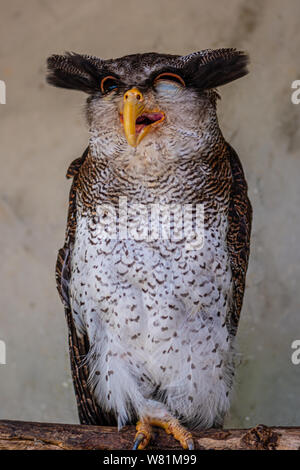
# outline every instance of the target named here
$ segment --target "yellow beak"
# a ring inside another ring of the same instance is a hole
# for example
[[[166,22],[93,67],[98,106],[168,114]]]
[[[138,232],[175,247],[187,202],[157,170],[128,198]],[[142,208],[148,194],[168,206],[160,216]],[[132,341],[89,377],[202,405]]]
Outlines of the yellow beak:
[[[136,147],[138,144],[154,125],[164,120],[165,116],[163,112],[157,111],[145,112],[144,98],[141,92],[137,88],[133,88],[124,93],[123,104],[123,112],[120,117],[124,127],[125,136],[129,145]],[[143,115],[144,116],[146,123],[137,124],[137,119]]]
[[[131,90],[127,91],[124,95],[123,120],[124,130],[126,138],[129,144],[134,147],[137,145],[136,126],[136,120],[142,113],[144,109],[144,105],[143,103],[144,99],[142,95],[137,88],[132,88]]]

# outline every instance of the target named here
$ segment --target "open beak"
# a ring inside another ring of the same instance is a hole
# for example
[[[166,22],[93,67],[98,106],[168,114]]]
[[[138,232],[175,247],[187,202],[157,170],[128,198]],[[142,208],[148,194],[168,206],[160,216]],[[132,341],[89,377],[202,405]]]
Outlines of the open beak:
[[[124,130],[127,141],[131,146],[136,147],[139,143],[152,128],[162,122],[165,118],[165,114],[159,110],[154,110],[150,111],[145,109],[144,98],[141,92],[136,88],[132,88],[125,93],[123,100],[124,102],[123,107],[123,111],[120,115],[120,119],[124,127]]]

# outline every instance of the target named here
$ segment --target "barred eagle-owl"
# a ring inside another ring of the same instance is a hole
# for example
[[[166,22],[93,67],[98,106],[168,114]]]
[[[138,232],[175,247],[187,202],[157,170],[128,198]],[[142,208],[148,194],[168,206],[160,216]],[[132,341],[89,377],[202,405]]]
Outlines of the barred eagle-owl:
[[[221,425],[229,406],[234,372],[234,342],[243,298],[250,243],[251,207],[247,194],[247,185],[239,157],[220,132],[216,112],[217,88],[247,74],[247,55],[234,49],[202,50],[186,56],[151,53],[130,55],[111,61],[73,53],[51,56],[48,60],[48,82],[54,86],[85,91],[88,95],[86,111],[90,137],[87,150],[69,166],[67,177],[72,179],[66,238],[57,260],[57,285],[65,307],[68,325],[71,363],[80,421],[86,424],[116,424],[137,423],[137,433],[134,448],[145,448],[153,435],[153,427],[160,427],[180,441],[183,448],[194,448],[190,430]],[[187,233],[182,228],[182,237],[178,231],[185,207],[191,207],[191,232],[198,243],[187,245]],[[197,237],[194,218],[198,207],[202,207],[202,237]],[[159,230],[152,236],[153,207],[164,234]],[[126,228],[123,224],[124,209],[126,213]]]

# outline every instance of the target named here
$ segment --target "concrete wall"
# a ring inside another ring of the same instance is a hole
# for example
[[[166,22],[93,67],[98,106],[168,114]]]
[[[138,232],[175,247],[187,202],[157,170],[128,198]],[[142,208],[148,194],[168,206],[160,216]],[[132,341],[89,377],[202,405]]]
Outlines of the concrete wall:
[[[300,173],[300,107],[291,103],[291,82],[300,77],[299,53],[300,45],[299,27],[300,4],[298,0],[249,0],[138,0],[25,0],[0,0],[0,79],[7,83],[7,104],[0,106],[0,146],[1,166],[0,205],[1,243],[0,284],[1,288],[0,339],[6,341],[7,365],[0,365],[0,418],[64,422],[77,422],[76,406],[70,378],[64,313],[55,288],[54,271],[57,250],[63,243],[69,183],[63,178],[69,162],[80,154],[86,145],[88,136],[83,120],[82,109],[85,97],[79,93],[49,88],[44,81],[44,64],[48,55],[69,50],[110,58],[136,52],[154,51],[184,54],[206,48],[235,47],[247,50],[252,58],[251,75],[222,89],[222,101],[219,105],[220,122],[225,136],[237,150],[242,160],[249,183],[254,212],[252,250],[245,301],[238,335],[241,357],[236,395],[227,425],[246,426],[258,423],[290,425],[300,424],[300,367],[291,363],[291,342],[300,338],[299,303],[300,259],[299,241]]]

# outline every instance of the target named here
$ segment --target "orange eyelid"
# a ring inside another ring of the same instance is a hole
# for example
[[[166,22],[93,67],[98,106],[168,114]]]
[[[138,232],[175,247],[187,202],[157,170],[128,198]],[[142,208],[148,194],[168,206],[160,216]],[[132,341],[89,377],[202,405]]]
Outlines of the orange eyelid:
[[[178,75],[174,73],[170,73],[166,72],[159,75],[155,78],[155,82],[162,78],[166,77],[167,80],[167,77],[172,77],[177,78],[184,87],[185,87],[185,83],[183,79]]]
[[[101,81],[101,84],[100,85],[102,93],[105,93],[104,84],[106,80],[111,79],[115,81],[117,81],[116,77],[112,76],[108,76],[104,77]]]

